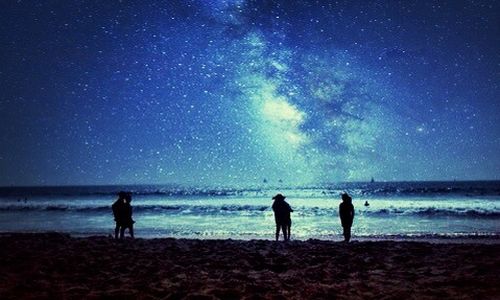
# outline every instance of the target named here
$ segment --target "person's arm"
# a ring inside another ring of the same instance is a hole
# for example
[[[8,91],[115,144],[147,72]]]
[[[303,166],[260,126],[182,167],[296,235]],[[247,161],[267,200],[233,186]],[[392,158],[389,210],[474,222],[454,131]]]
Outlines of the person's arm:
[[[115,219],[115,221],[117,220],[118,210],[117,212],[118,208],[118,203],[116,200],[112,205],[112,209],[113,215]]]

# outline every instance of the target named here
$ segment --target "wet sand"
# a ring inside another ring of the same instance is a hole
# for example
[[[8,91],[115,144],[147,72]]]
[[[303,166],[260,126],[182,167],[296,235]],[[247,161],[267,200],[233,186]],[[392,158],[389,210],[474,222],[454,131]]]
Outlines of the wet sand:
[[[437,243],[396,241],[354,242],[349,244],[317,240],[284,242],[261,241],[157,239],[116,240],[106,237],[73,238],[67,235],[55,233],[41,234],[4,234],[0,236],[0,299],[500,299],[500,244],[468,243]]]

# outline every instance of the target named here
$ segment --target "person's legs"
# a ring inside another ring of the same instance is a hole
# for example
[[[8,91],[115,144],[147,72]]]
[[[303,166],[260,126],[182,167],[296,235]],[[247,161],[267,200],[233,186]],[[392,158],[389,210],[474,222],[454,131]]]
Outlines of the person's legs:
[[[132,223],[129,227],[129,232],[132,239],[134,239],[134,236],[133,225]]]
[[[115,230],[115,239],[118,239],[119,229],[120,231],[120,225],[119,227],[118,223],[116,223]]]
[[[284,241],[287,241],[287,226],[286,224],[282,224],[281,227],[281,231],[282,229]]]
[[[344,232],[344,240],[345,242],[349,242],[351,237],[351,227],[346,227],[348,226],[344,227],[343,226]]]
[[[276,241],[280,240],[279,239],[280,230],[281,226],[280,224],[276,224]]]
[[[125,226],[121,226],[120,229],[120,239],[123,239],[124,237],[124,233],[126,228]]]
[[[288,241],[290,240],[291,232],[291,224],[288,224],[287,227],[287,236],[286,240]]]

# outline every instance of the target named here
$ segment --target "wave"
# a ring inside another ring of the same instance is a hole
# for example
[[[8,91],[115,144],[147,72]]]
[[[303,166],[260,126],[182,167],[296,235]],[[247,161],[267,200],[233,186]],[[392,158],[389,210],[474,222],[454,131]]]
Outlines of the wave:
[[[228,212],[226,213],[236,212],[234,213],[243,212],[261,212],[271,209],[267,206],[237,205],[224,205],[220,206],[200,205],[199,206],[193,205],[136,205],[132,207],[134,212],[155,213],[163,212],[201,214],[210,214]],[[88,206],[54,205],[28,205],[24,206],[18,205],[7,205],[5,206],[0,206],[0,211],[61,211],[89,213],[104,212],[111,212],[111,206]]]
[[[459,207],[451,208],[421,207],[402,208],[390,207],[389,208],[356,210],[356,216],[379,217],[395,217],[399,216],[416,217],[427,217],[431,218],[436,217],[448,217],[471,218],[500,218],[500,210],[496,209],[476,208],[463,208]],[[335,208],[322,208],[315,207],[302,210],[298,209],[295,211],[298,216],[309,216],[313,215],[318,216],[337,216],[339,211]]]
[[[500,232],[473,232],[475,233],[467,232],[450,232],[448,233],[416,233],[394,234],[357,234],[355,237],[370,240],[421,240],[429,242],[437,241],[442,240],[454,240],[463,241],[463,239],[471,240],[490,239],[496,240],[500,239]]]
[[[375,196],[420,195],[424,196],[441,195],[485,196],[490,195],[500,195],[500,181],[473,181],[469,182],[384,182],[366,183],[358,182],[330,184],[302,187],[287,187],[283,186],[275,187],[264,185],[250,188],[218,187],[213,188],[193,187],[183,187],[170,185],[112,186],[70,186],[48,187],[0,187],[0,197],[16,197],[20,199],[32,197],[52,197],[56,196],[75,197],[84,197],[91,196],[113,198],[121,190],[129,191],[136,196],[193,197],[197,196],[208,197],[229,197],[233,196],[250,197],[271,197],[277,190],[291,197],[335,197],[344,192],[348,192],[356,196]]]
[[[422,207],[401,208],[395,207],[377,209],[365,209],[357,210],[357,215],[372,217],[390,217],[397,216],[420,217],[449,217],[472,218],[500,218],[500,213],[499,209],[448,207],[450,208]],[[272,213],[270,206],[254,205],[133,205],[134,213],[157,214],[207,215],[222,214],[247,215],[257,215],[267,212]],[[53,211],[87,213],[111,213],[111,206],[43,205],[6,205],[0,207],[0,211],[6,212],[25,211],[44,211],[48,212]],[[337,208],[303,207],[295,207],[294,216],[304,217],[337,216],[338,214]]]
[[[408,216],[431,217],[475,217],[480,218],[484,217],[489,218],[500,218],[500,211],[496,210],[492,210],[476,208],[472,209],[466,208],[446,208],[424,207],[419,208],[404,209],[398,208],[394,208],[380,209],[372,211],[364,211],[363,214],[370,216]]]

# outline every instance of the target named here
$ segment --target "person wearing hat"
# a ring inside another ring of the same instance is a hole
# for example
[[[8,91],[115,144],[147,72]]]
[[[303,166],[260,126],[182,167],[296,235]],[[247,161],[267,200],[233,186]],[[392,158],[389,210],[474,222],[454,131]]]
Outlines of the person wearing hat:
[[[291,232],[291,218],[290,213],[294,211],[292,209],[290,206],[285,200],[286,197],[281,194],[278,194],[272,198],[274,202],[272,206],[274,213],[276,225],[276,241],[280,240],[279,239],[280,230],[283,230],[284,241],[289,241]]]
[[[343,202],[339,204],[339,216],[341,220],[341,224],[343,228],[344,241],[349,243],[351,236],[351,228],[353,223],[354,215],[354,207],[352,203],[352,199],[347,193],[343,193],[341,197]]]

